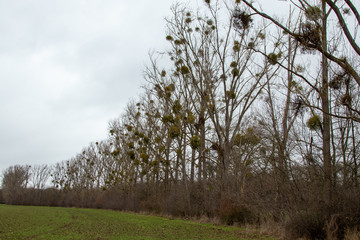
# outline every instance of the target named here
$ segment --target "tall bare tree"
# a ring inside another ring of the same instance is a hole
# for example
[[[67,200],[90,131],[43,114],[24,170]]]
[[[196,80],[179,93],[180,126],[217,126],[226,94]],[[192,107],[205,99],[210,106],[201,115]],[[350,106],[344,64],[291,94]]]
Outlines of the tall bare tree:
[[[33,187],[37,189],[44,189],[50,176],[50,169],[47,164],[44,164],[40,165],[33,165],[30,170],[30,181]]]

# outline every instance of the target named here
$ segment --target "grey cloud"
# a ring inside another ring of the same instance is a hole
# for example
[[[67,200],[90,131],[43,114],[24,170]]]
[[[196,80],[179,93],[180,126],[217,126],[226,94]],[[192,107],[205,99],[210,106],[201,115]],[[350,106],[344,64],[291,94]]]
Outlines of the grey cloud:
[[[95,141],[107,136],[107,121],[120,115],[129,99],[137,96],[142,91],[138,88],[143,83],[142,74],[150,49],[163,49],[165,44],[164,37],[164,17],[170,14],[171,1],[166,0],[150,1],[145,0],[123,1],[114,0],[104,1],[72,0],[58,0],[10,1],[0,0],[0,70],[0,170],[14,164],[54,163],[72,157],[91,141]]]

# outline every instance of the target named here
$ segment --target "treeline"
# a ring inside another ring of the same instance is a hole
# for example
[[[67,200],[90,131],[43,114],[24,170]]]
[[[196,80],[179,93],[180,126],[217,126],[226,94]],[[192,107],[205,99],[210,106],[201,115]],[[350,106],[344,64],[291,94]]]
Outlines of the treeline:
[[[49,172],[53,189],[39,190],[44,186],[37,186],[31,190],[25,186],[26,179],[19,184],[22,193],[14,203],[3,177],[3,193],[5,202],[21,204],[38,204],[106,208],[171,214],[177,216],[206,216],[219,218],[225,223],[259,223],[273,221],[283,225],[289,238],[306,237],[313,239],[343,239],[347,230],[356,230],[360,225],[360,189],[359,185],[360,131],[360,79],[358,70],[360,57],[359,45],[354,36],[355,32],[346,24],[350,19],[360,24],[359,14],[352,2],[348,0],[341,6],[330,0],[309,3],[303,0],[298,0],[297,8],[290,9],[287,22],[279,22],[246,1],[235,1],[235,4],[205,1],[206,7],[197,13],[178,3],[172,9],[172,17],[166,20],[169,46],[164,53],[150,55],[151,64],[146,69],[144,91],[137,100],[130,102],[122,116],[109,122],[109,138],[92,143],[73,158],[56,164]]]

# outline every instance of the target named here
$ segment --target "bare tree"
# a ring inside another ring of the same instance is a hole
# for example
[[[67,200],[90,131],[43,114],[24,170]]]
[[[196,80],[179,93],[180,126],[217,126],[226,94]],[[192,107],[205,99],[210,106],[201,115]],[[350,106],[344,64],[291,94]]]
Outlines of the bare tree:
[[[299,28],[295,29],[290,29],[275,18],[262,11],[252,2],[245,0],[241,2],[251,9],[253,15],[258,15],[274,24],[288,34],[306,50],[316,51],[321,54],[322,58],[323,70],[322,74],[324,87],[320,91],[323,102],[323,106],[319,109],[326,115],[331,115],[325,100],[327,93],[328,86],[330,82],[329,78],[328,61],[339,67],[343,71],[336,73],[343,78],[337,78],[343,80],[347,77],[356,83],[359,90],[360,84],[360,75],[357,70],[359,66],[358,61],[360,57],[359,42],[356,37],[360,20],[358,9],[358,2],[347,0],[342,5],[340,1],[327,0],[319,2],[309,3],[309,1],[304,0],[290,1],[298,10],[299,14],[306,16],[307,20],[299,23]],[[356,121],[360,122],[360,110],[357,104],[352,105],[352,101],[345,101],[343,105],[350,111],[347,115],[336,115],[337,117],[346,118],[352,118]],[[329,31],[328,23],[334,20],[338,22],[337,31]],[[324,115],[324,122],[330,122],[330,118]],[[354,22],[354,25],[348,23]],[[324,134],[327,135],[327,129]],[[353,29],[349,29],[352,25]],[[325,85],[325,78],[327,83]]]
[[[44,189],[51,174],[48,165],[44,164],[42,165],[33,165],[30,170],[30,182],[35,189]]]

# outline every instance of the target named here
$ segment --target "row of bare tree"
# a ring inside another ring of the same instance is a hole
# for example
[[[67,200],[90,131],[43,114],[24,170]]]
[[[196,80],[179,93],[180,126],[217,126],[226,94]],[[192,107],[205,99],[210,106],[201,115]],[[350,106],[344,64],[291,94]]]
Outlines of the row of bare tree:
[[[270,219],[285,223],[290,236],[323,239],[327,236],[342,238],[346,229],[360,227],[360,190],[359,186],[360,134],[360,78],[359,74],[360,54],[358,30],[360,18],[356,3],[350,0],[338,1],[311,1],[303,0],[291,1],[286,21],[280,21],[264,12],[254,3],[245,0],[232,2],[205,1],[205,8],[195,12],[184,5],[178,4],[171,9],[173,17],[166,19],[168,49],[150,56],[151,63],[146,70],[144,91],[137,101],[130,102],[122,116],[109,122],[109,137],[102,141],[92,143],[72,159],[56,164],[51,171],[52,184],[67,198],[61,203],[71,205],[152,211],[184,216],[217,216],[227,223],[240,222],[259,222]],[[5,171],[3,182],[4,197],[8,185]],[[33,185],[40,188],[44,185],[34,178]],[[27,180],[20,183],[26,186]]]

